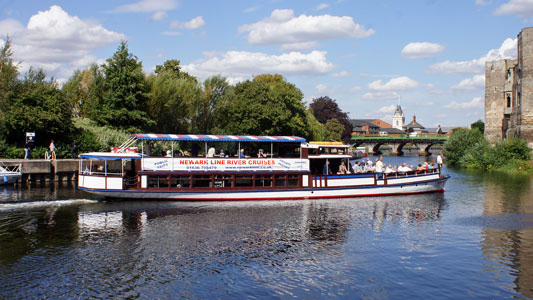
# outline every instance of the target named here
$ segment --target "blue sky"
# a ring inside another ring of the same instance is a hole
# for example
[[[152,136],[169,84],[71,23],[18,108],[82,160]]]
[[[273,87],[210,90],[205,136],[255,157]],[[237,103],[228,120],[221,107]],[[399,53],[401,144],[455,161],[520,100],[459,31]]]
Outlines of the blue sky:
[[[304,93],[304,100],[309,104],[315,97],[330,96],[352,118],[379,118],[389,123],[399,98],[408,123],[415,114],[418,122],[427,127],[446,126],[466,126],[483,117],[484,77],[484,61],[516,57],[516,37],[522,28],[533,26],[533,0],[478,0],[288,1],[256,1],[118,0],[94,1],[0,0],[0,36],[8,35],[12,41],[15,60],[21,61],[20,69],[23,73],[31,66],[41,67],[60,82],[65,82],[75,69],[81,69],[94,62],[102,63],[114,53],[121,40],[127,40],[130,51],[142,61],[146,73],[152,72],[155,66],[169,59],[179,59],[184,70],[202,80],[213,75],[222,74],[232,84],[265,73],[281,74]]]

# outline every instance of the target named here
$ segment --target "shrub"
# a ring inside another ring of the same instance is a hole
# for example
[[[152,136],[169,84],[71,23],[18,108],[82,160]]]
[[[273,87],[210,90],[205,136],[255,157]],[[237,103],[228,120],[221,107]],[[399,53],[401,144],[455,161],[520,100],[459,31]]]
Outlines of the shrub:
[[[514,159],[521,160],[530,160],[530,153],[531,149],[528,146],[527,142],[524,140],[512,137],[513,138],[508,138],[496,144],[494,148],[498,155],[502,157],[506,161]]]
[[[482,133],[477,129],[470,129],[459,128],[453,132],[449,138],[444,145],[443,149],[443,153],[446,157],[448,164],[455,166],[461,166],[461,160],[465,154],[468,150],[484,140]]]

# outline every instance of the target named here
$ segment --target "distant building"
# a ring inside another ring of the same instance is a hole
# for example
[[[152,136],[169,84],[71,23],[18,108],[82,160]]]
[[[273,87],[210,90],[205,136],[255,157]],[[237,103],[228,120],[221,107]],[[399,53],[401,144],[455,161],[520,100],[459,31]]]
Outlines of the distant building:
[[[392,121],[393,122],[392,127],[400,130],[404,130],[405,118],[402,110],[400,104],[398,104],[395,111]]]
[[[367,134],[378,135],[398,134],[402,134],[405,132],[402,130],[396,129],[386,122],[378,119],[351,119],[350,122],[353,127],[352,132],[353,135],[369,135]]]
[[[392,128],[392,125],[386,122],[379,119],[375,119],[377,120],[374,120],[371,122],[381,128]]]
[[[413,115],[413,119],[412,122],[411,122],[405,126],[406,131],[411,132],[423,132],[425,131],[425,127],[420,124],[416,121],[416,117],[417,116]]]
[[[485,136],[488,141],[494,143],[511,136],[518,137],[527,140],[532,147],[533,145],[533,27],[525,28],[518,34],[517,43],[517,59],[504,59],[485,63]]]

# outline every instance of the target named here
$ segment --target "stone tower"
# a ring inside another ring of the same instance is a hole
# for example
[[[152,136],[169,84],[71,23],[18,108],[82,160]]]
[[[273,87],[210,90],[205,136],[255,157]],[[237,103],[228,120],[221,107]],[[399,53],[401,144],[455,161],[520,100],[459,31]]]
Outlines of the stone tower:
[[[392,117],[393,122],[392,127],[401,130],[405,130],[403,129],[405,121],[405,120],[403,112],[400,105],[398,104],[395,111],[393,118]]]
[[[485,136],[490,143],[495,143],[507,137],[515,136],[527,140],[533,147],[533,26],[522,30],[519,34],[517,40],[517,59],[513,60],[507,59],[496,61],[487,62],[485,65]]]

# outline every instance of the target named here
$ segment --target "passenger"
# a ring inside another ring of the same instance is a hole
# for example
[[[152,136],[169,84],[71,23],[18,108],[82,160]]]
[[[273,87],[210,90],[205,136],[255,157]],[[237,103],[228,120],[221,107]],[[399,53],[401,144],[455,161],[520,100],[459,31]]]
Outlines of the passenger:
[[[258,158],[266,158],[267,156],[264,152],[264,150],[263,149],[259,149],[258,154]]]
[[[245,149],[240,149],[239,159],[240,158],[246,158],[246,156],[244,150]]]
[[[429,169],[428,163],[426,162],[424,162],[423,166],[424,170],[428,171],[427,170]]]
[[[394,172],[394,171],[391,164],[390,164],[386,167],[385,172],[387,174],[389,174]]]
[[[220,149],[220,157],[226,157],[226,155],[223,149]]]
[[[420,173],[424,171],[424,169],[421,164],[418,164],[418,165],[417,169],[416,169],[418,173]]]
[[[363,167],[361,165],[361,161],[357,161],[354,167],[354,173],[363,173]]]
[[[408,164],[403,163],[398,169],[398,171],[402,173],[406,173],[412,170],[406,165]]]
[[[166,157],[172,157],[172,155],[171,150],[167,150],[166,153]]]
[[[344,161],[341,161],[341,165],[339,167],[339,171],[336,173],[339,175],[344,175],[348,173],[346,172],[348,172]]]
[[[366,168],[370,170],[373,169],[373,162],[369,159],[371,158],[367,158],[366,165],[368,167]]]
[[[438,154],[437,158],[437,162],[439,169],[443,169],[442,168],[443,163],[442,152]]]
[[[399,166],[397,165],[396,164],[393,168],[393,172],[398,172],[398,170]]]
[[[215,156],[216,150],[214,146],[213,146],[209,148],[207,153],[206,157],[210,157],[211,158]]]
[[[332,174],[331,167],[330,169],[330,164],[329,160],[327,160],[323,168],[323,175],[328,175]]]

